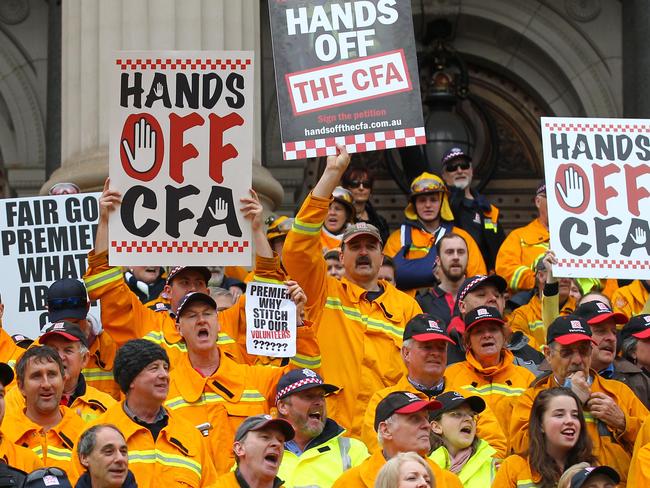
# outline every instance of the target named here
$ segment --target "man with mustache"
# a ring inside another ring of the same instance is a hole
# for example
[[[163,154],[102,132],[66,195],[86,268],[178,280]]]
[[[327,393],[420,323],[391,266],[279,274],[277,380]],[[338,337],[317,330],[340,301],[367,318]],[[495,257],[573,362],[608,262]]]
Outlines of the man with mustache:
[[[278,382],[276,400],[278,416],[290,422],[295,431],[295,439],[285,442],[283,459],[278,476],[283,479],[288,486],[331,486],[342,473],[359,464],[368,457],[368,450],[361,441],[345,436],[345,430],[327,415],[326,396],[337,392],[339,388],[333,385],[325,383],[317,373],[309,369],[296,369],[285,374]]]
[[[587,430],[593,443],[594,453],[600,464],[612,466],[623,476],[621,486],[625,486],[628,470],[630,466],[630,454],[643,422],[649,413],[645,406],[627,386],[621,382],[602,378],[592,368],[592,349],[595,342],[592,338],[592,333],[586,319],[575,315],[569,315],[556,318],[547,330],[547,344],[544,348],[544,354],[551,367],[550,372],[537,378],[519,398],[512,412],[510,428],[510,447],[516,452],[524,452],[528,446],[528,426],[531,409],[534,399],[541,390],[559,386],[571,388],[585,405],[585,416],[589,416],[595,420],[587,422]]]
[[[320,249],[320,231],[326,216],[332,193],[349,163],[350,158],[344,146],[338,145],[338,155],[329,156],[322,176],[303,204],[286,239],[283,256],[284,264],[288,273],[304,290],[307,297],[307,319],[319,325],[318,338],[322,359],[321,374],[334,384],[346,386],[338,394],[329,396],[327,402],[331,416],[353,436],[359,437],[367,402],[375,391],[395,383],[403,373],[403,365],[399,354],[404,326],[409,319],[422,311],[416,301],[387,282],[377,278],[383,257],[381,236],[373,225],[362,222],[349,226],[342,237],[341,258],[346,274],[339,280],[327,275],[326,264]]]
[[[499,248],[505,238],[504,230],[500,222],[498,222],[499,210],[476,190],[472,188],[473,171],[472,160],[461,148],[453,147],[446,152],[442,159],[442,177],[450,191],[449,202],[455,218],[455,224],[470,234],[481,251],[488,270],[494,270],[496,258]]]

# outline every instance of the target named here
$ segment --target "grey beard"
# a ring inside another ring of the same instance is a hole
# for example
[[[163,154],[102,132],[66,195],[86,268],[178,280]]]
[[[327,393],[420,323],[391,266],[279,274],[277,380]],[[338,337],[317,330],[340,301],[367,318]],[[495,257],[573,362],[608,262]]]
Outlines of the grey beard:
[[[453,186],[460,190],[464,190],[469,186],[470,182],[469,180],[465,180],[465,182],[454,182]]]

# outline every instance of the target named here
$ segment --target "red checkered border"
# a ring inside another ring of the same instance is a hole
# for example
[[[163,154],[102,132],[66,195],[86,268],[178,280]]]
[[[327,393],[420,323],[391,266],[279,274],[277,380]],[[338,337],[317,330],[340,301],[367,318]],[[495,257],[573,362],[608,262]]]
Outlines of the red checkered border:
[[[549,129],[552,132],[604,132],[615,133],[638,132],[650,132],[650,125],[638,124],[604,124],[570,123],[545,123],[545,127]]]
[[[304,378],[296,382],[289,385],[283,389],[277,392],[276,397],[276,402],[285,396],[292,391],[293,391],[302,386],[307,385],[322,385],[324,382],[317,377],[312,377],[308,378]]]
[[[161,253],[165,252],[170,253],[211,253],[216,252],[239,253],[243,253],[245,249],[249,247],[249,241],[147,241],[112,241],[111,245],[117,253],[145,252],[152,253],[154,252]]]
[[[157,58],[135,59],[127,58],[125,59],[117,59],[116,64],[122,70],[165,69],[176,70],[197,69],[226,70],[224,69],[237,70],[246,70],[252,63],[252,59],[212,59],[208,58],[204,59],[178,58]]]
[[[568,258],[558,259],[558,265],[584,268],[615,269],[650,269],[650,260],[618,259],[596,259]]]
[[[344,144],[350,153],[388,149],[415,145],[426,144],[426,137],[424,127],[411,128],[342,136],[289,142],[283,143],[283,154],[285,160],[301,159],[332,155],[336,154],[336,144]]]

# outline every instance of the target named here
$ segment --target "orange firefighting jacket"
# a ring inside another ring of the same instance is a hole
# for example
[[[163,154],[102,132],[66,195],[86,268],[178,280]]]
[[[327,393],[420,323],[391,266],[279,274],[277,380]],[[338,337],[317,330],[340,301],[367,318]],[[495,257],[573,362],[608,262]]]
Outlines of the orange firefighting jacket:
[[[147,428],[133,421],[124,411],[124,401],[115,404],[90,425],[106,423],[115,425],[122,433],[126,440],[129,458],[129,469],[134,475],[139,488],[145,488],[181,486],[194,488],[212,486],[216,480],[216,472],[207,447],[200,432],[189,422],[173,411],[167,410],[168,418],[167,424],[160,432],[155,440]]]
[[[0,361],[8,364],[14,370],[16,363],[20,356],[24,353],[25,349],[18,347],[10,335],[6,332],[4,328],[0,327]]]
[[[277,382],[290,366],[282,368],[270,366],[254,366],[238,364],[220,350],[220,366],[210,377],[204,377],[191,365],[188,354],[181,355],[170,375],[170,389],[165,405],[167,409],[181,416],[195,426],[208,422],[211,425],[206,439],[218,474],[226,473],[234,464],[232,449],[235,431],[246,417],[270,412],[270,408],[275,404],[274,394]]]
[[[468,247],[468,259],[466,275],[470,276],[486,274],[486,266],[480,250],[471,235],[464,230],[454,226],[451,230],[465,239]],[[422,229],[408,226],[405,227],[411,230],[411,243],[407,257],[409,259],[423,258],[436,243],[436,236]],[[384,247],[384,254],[390,257],[394,257],[398,253],[405,243],[401,228],[391,233]]]
[[[644,420],[649,412],[628,386],[621,382],[602,378],[596,372],[590,371],[594,381],[591,387],[591,392],[602,392],[614,399],[625,415],[626,427],[624,432],[617,432],[603,422],[595,419],[586,409],[584,413],[587,426],[587,430],[593,442],[593,454],[597,457],[600,464],[612,466],[621,476],[621,487],[625,486],[633,445]],[[520,397],[512,412],[509,441],[511,449],[518,454],[524,452],[528,447],[528,426],[531,408],[535,397],[541,391],[558,385],[552,373],[537,379]]]
[[[636,280],[628,285],[618,288],[612,295],[612,305],[615,312],[622,312],[628,317],[641,314],[645,304],[647,302],[649,294],[641,281]]]
[[[378,450],[359,465],[343,473],[332,486],[332,488],[371,488],[375,486],[375,481],[379,472],[386,462],[385,458],[382,451]],[[462,488],[462,484],[456,475],[439,467],[433,460],[426,458],[426,460],[433,473],[436,483],[436,488]]]
[[[100,299],[102,306],[102,324],[120,346],[131,339],[142,338],[155,342],[165,349],[173,366],[181,354],[188,350],[176,327],[175,319],[167,312],[156,312],[144,306],[123,280],[120,267],[109,267],[107,260],[107,253],[96,254],[92,250],[87,257],[89,265],[84,278],[90,300]],[[250,364],[256,362],[257,356],[247,355],[245,348],[245,329],[246,325],[245,310],[245,296],[243,295],[234,306],[218,313],[220,328],[218,343],[220,347],[238,362]],[[256,278],[263,282],[268,275],[272,279],[276,279],[279,266],[279,257],[263,258],[258,256],[256,262]],[[290,361],[300,367],[318,368],[320,357],[304,357],[297,355]]]
[[[430,400],[425,395],[414,387],[408,380],[405,374],[396,385],[377,391],[371,398],[368,404],[365,415],[362,430],[361,438],[368,448],[371,453],[379,448],[376,431],[374,429],[374,421],[376,408],[379,402],[389,394],[396,391],[407,391],[415,394],[426,400]],[[498,457],[506,457],[507,441],[504,432],[491,409],[486,406],[486,409],[477,416],[477,433],[478,437],[489,443],[497,452]],[[444,391],[450,391],[447,379],[445,376],[445,387]]]
[[[635,441],[633,453],[627,482],[630,487],[641,486],[639,487],[647,486],[650,481],[650,423],[647,418],[643,423],[642,427]]]
[[[8,409],[2,425],[2,431],[9,442],[31,449],[42,461],[45,466],[62,468],[66,472],[73,485],[80,474],[73,461],[76,456],[75,445],[77,439],[87,426],[80,417],[71,409],[61,406],[62,420],[55,426],[44,432],[42,427],[34,422],[26,416],[23,410]]]
[[[394,384],[405,371],[400,352],[404,327],[408,320],[422,311],[414,299],[401,292],[384,280],[379,282],[385,291],[373,301],[366,300],[366,290],[343,277],[340,281],[327,275],[325,261],[320,250],[320,229],[327,213],[329,199],[315,197],[309,194],[295,220],[285,242],[283,253],[284,264],[289,275],[301,285],[307,296],[308,319],[319,326],[317,335],[322,358],[321,374],[328,383],[343,387],[341,391],[327,398],[328,413],[354,437],[359,437],[366,405],[370,397],[375,391]]]
[[[535,378],[529,370],[513,363],[514,357],[510,351],[504,348],[502,360],[496,367],[482,367],[478,360],[474,357],[471,351],[467,351],[465,361],[448,366],[444,376],[449,380],[446,388],[471,395],[481,396],[494,413],[502,428],[504,433],[508,432],[511,413],[516,399],[521,395]]]
[[[513,311],[508,320],[508,324],[513,332],[520,331],[524,333],[529,339],[529,345],[535,349],[540,350],[542,346],[546,344],[546,328],[544,324],[542,313],[542,302],[538,295],[534,295],[528,303],[519,307]],[[569,297],[559,313],[563,316],[569,314],[573,313],[576,305],[573,298]]]
[[[43,462],[33,451],[27,448],[14,444],[10,441],[0,432],[0,461],[14,468],[19,469],[27,473],[43,467]]]
[[[324,227],[322,227],[320,237],[322,252],[324,254],[328,251],[333,249],[340,248],[342,239],[343,233],[336,235],[331,233]]]
[[[236,477],[235,471],[232,471],[219,477],[216,481],[217,482],[210,487],[212,488],[245,488],[239,482]],[[286,485],[276,477],[273,488],[278,488],[283,487]]]
[[[111,396],[92,387],[86,384],[85,392],[76,398],[68,408],[81,417],[84,422],[90,422],[97,418],[117,401]],[[16,411],[22,411],[25,407],[25,400],[17,387],[5,393],[5,403],[7,410],[12,409]]]
[[[517,455],[512,455],[504,459],[499,468],[492,484],[492,488],[535,488],[541,479],[541,475],[532,471],[527,458]]]
[[[509,288],[513,291],[532,289],[535,285],[535,273],[531,267],[537,257],[549,249],[549,233],[539,219],[535,219],[527,225],[513,230],[506,238],[499,250],[496,261],[496,273],[504,278],[508,283]]]
[[[118,347],[108,332],[103,331],[100,335],[96,337],[94,341],[90,346],[87,366],[82,370],[87,384],[109,395],[116,400],[120,399],[121,391],[113,376],[113,365]]]

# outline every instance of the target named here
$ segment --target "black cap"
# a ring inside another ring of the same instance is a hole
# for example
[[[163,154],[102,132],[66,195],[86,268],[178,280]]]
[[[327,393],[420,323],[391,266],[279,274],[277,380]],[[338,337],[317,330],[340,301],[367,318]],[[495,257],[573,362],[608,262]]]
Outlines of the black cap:
[[[538,195],[542,194],[546,195],[547,191],[546,188],[546,184],[545,180],[541,180],[538,184],[536,191],[536,195]]]
[[[13,381],[14,377],[14,373],[12,368],[6,363],[0,361],[0,383],[5,387]]]
[[[320,375],[308,368],[302,369],[295,369],[286,373],[279,379],[277,387],[276,402],[294,393],[308,389],[318,387],[322,387],[328,395],[339,390],[337,386],[325,383]]]
[[[247,417],[239,426],[235,434],[235,441],[241,441],[246,434],[251,431],[255,431],[263,429],[267,427],[272,427],[277,429],[282,432],[285,438],[285,442],[294,438],[295,432],[291,424],[286,420],[278,418],[273,418],[271,415],[265,414]]]
[[[478,275],[468,278],[464,281],[457,294],[456,301],[462,301],[468,293],[473,291],[481,286],[490,285],[494,286],[500,293],[504,293],[507,288],[507,283],[504,278],[495,274],[490,275]]]
[[[403,340],[413,339],[417,341],[422,341],[441,340],[456,344],[447,334],[445,330],[445,326],[442,320],[437,318],[432,315],[424,313],[425,314],[419,314],[411,318],[406,325],[403,334]]]
[[[632,317],[626,325],[621,329],[621,339],[623,340],[631,336],[632,336],[638,339],[645,339],[650,338],[650,314],[640,314]]]
[[[411,392],[401,391],[391,393],[381,400],[377,406],[375,412],[374,428],[377,432],[379,424],[387,419],[396,413],[403,414],[408,414],[426,410],[432,411],[441,408],[441,403],[436,400],[424,400]]]
[[[212,274],[207,266],[176,266],[171,269],[168,274],[166,281],[166,285],[170,285],[173,279],[180,273],[185,270],[194,270],[200,273],[204,279],[207,286],[212,276]]]
[[[624,324],[628,322],[628,318],[625,314],[618,312],[614,312],[606,303],[596,300],[581,304],[575,311],[575,315],[579,316],[585,319],[589,325],[597,325],[610,319],[614,320],[616,324]]]
[[[45,467],[33,471],[27,475],[24,482],[21,486],[24,488],[72,488],[72,486],[66,472],[59,468],[55,467]]]
[[[583,341],[595,342],[592,338],[592,332],[587,322],[584,318],[574,315],[559,316],[552,322],[547,331],[547,345],[555,341],[562,345],[568,345]]]
[[[88,310],[88,302],[86,289],[83,283],[78,280],[69,278],[65,278],[56,281],[50,286],[47,292],[47,301],[48,317],[51,322],[57,322],[61,320],[74,318],[77,319],[86,319]]]
[[[488,306],[482,306],[474,309],[465,314],[465,331],[466,333],[473,327],[483,322],[495,322],[503,326],[506,323],[498,309]]]
[[[600,474],[604,475],[610,478],[613,482],[618,484],[620,481],[620,477],[616,470],[608,466],[605,465],[596,467],[591,466],[583,469],[574,474],[571,480],[570,488],[581,488],[586,481],[593,476]]]
[[[34,340],[25,336],[22,334],[15,334],[11,336],[15,344],[19,347],[26,349],[34,342]]]
[[[177,309],[176,314],[176,320],[178,321],[184,309],[189,305],[194,302],[200,301],[205,303],[211,306],[216,310],[218,308],[216,303],[214,299],[209,295],[201,292],[190,292],[185,295],[181,301]]]
[[[435,411],[435,416],[438,417],[442,414],[459,408],[461,405],[466,404],[477,414],[485,410],[486,404],[482,398],[478,396],[472,396],[466,397],[455,391],[447,391],[437,396],[436,400],[440,402],[442,406],[440,409]]]
[[[43,331],[38,341],[42,344],[49,338],[53,336],[60,336],[72,342],[79,342],[86,347],[88,347],[88,342],[86,336],[77,324],[66,321],[60,321],[49,324]]]
[[[456,159],[462,158],[471,161],[471,159],[461,148],[457,147],[453,147],[444,153],[441,162],[442,166],[446,166],[450,162]]]

